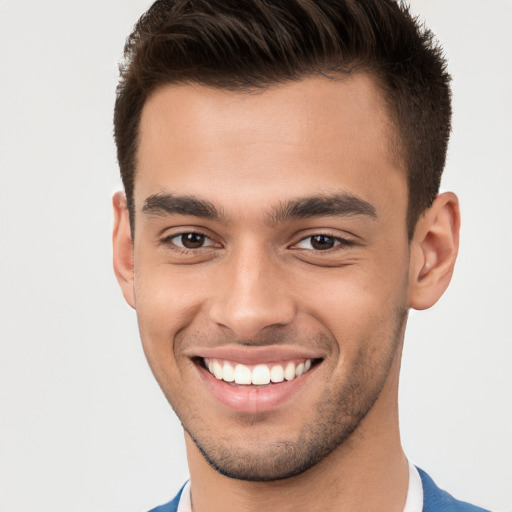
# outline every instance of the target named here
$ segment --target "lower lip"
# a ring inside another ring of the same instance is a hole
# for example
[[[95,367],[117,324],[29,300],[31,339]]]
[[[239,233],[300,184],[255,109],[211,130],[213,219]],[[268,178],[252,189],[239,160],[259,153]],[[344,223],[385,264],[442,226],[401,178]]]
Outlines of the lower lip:
[[[230,409],[237,412],[253,413],[266,412],[279,407],[292,398],[294,394],[300,390],[309,379],[310,375],[316,368],[316,366],[312,367],[309,371],[291,381],[286,381],[279,383],[262,386],[251,385],[243,386],[237,386],[215,378],[211,373],[201,366],[198,366],[200,376],[212,395],[221,403]]]

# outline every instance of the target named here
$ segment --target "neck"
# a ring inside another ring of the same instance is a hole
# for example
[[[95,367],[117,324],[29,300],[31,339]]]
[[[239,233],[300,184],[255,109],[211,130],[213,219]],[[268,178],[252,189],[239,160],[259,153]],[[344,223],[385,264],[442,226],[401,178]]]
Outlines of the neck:
[[[400,443],[397,403],[398,373],[392,372],[381,394],[370,411],[350,437],[323,460],[305,472],[295,477],[271,482],[254,482],[231,479],[216,472],[205,460],[190,437],[186,435],[187,450],[191,480],[192,499],[194,512],[220,512],[229,509],[244,512],[267,510],[277,510],[284,512],[300,510],[323,511],[379,512],[383,510],[390,512],[402,512],[406,501],[409,476],[408,464]]]

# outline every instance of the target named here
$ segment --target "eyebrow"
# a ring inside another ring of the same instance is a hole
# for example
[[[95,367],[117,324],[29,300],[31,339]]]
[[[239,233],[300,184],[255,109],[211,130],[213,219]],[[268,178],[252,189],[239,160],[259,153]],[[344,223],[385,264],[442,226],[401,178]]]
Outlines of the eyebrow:
[[[287,201],[274,208],[268,216],[268,223],[275,224],[290,220],[330,216],[363,216],[373,219],[377,218],[376,209],[372,204],[354,195],[347,193],[340,194],[309,196]],[[142,208],[143,213],[154,215],[183,215],[226,222],[227,216],[211,202],[191,196],[180,196],[167,193],[158,193],[147,197]]]
[[[300,198],[286,202],[280,205],[271,212],[269,219],[270,223],[273,224],[293,219],[299,219],[329,216],[363,216],[372,219],[377,219],[377,213],[375,207],[370,203],[354,195],[347,193],[327,195],[322,195]]]
[[[153,215],[182,215],[191,216],[213,220],[224,220],[225,216],[211,202],[190,196],[179,196],[171,194],[165,194],[159,193],[147,197],[141,210],[145,213]]]

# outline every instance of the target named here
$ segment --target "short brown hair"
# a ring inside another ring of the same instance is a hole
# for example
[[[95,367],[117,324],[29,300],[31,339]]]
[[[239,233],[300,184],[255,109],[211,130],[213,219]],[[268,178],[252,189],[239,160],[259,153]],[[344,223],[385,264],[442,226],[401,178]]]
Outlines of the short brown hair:
[[[437,195],[444,166],[451,124],[451,96],[445,59],[431,32],[411,16],[408,7],[392,0],[157,0],[140,19],[126,42],[114,113],[114,132],[119,163],[133,231],[134,227],[133,197],[139,125],[143,107],[150,94],[167,83],[193,83],[237,91],[249,90],[313,75],[365,72],[374,76],[383,93],[397,136],[399,155],[406,168],[409,192],[407,227],[410,238],[420,214],[430,206]]]

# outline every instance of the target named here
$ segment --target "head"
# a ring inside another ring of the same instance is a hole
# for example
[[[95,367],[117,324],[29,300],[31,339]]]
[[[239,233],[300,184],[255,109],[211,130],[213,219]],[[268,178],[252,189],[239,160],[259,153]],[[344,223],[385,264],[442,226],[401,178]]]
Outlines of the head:
[[[245,480],[273,480],[295,476],[340,453],[351,439],[351,449],[385,450],[396,440],[398,371],[407,309],[431,307],[448,285],[457,249],[458,211],[454,195],[437,195],[451,120],[447,73],[429,32],[421,31],[406,9],[387,1],[341,2],[286,2],[286,9],[278,3],[209,1],[157,2],[140,20],[128,41],[115,110],[115,135],[126,196],[115,196],[114,263],[127,302],[136,309],[142,341],[151,369],[187,431],[188,447],[222,474]]]

